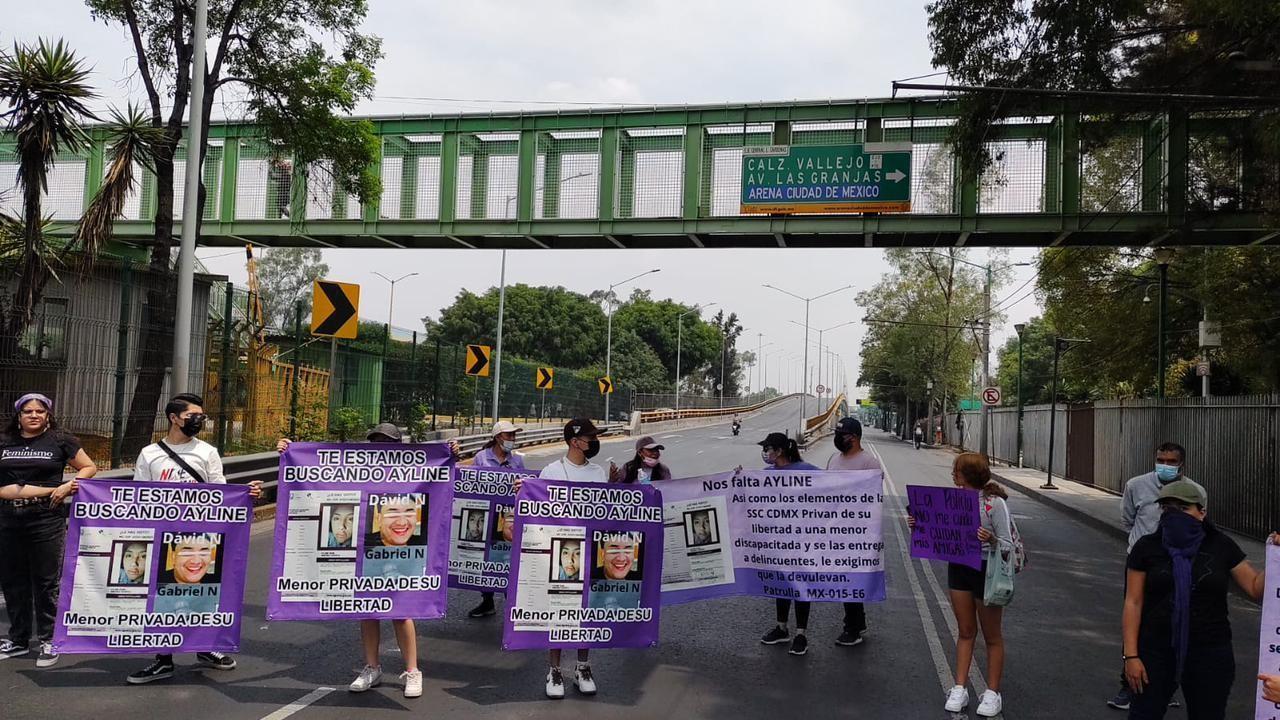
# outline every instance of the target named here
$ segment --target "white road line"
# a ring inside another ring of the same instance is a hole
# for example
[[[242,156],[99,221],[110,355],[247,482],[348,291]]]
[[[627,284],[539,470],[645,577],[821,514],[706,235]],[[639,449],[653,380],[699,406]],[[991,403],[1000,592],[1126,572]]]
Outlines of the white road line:
[[[291,704],[286,705],[263,717],[261,720],[283,720],[291,716],[329,694],[334,692],[335,688],[329,687],[319,687]]]
[[[952,687],[953,683],[952,673],[945,654],[930,610],[918,576],[907,550],[907,544],[899,523],[886,518],[893,529],[901,550],[906,556],[902,558],[907,571],[908,578],[916,604],[924,633],[934,664],[940,686],[944,693]],[[880,460],[883,469],[884,460],[870,443],[867,448]],[[891,481],[888,484],[889,489],[897,493]],[[884,473],[885,480],[889,480],[887,469]]]
[[[943,591],[930,562],[926,560],[919,560],[927,582],[933,594],[949,631],[953,646],[958,636],[958,626],[950,606],[949,593]],[[969,678],[978,696],[988,689],[985,679],[978,667],[976,657],[970,664]],[[905,489],[900,491],[887,469],[884,469],[884,476],[888,485],[893,490],[890,494],[898,499],[898,509],[904,516],[906,513],[906,500]],[[900,546],[907,562],[911,563],[908,544]],[[876,455],[881,461],[882,468],[884,468],[883,457],[876,451]]]

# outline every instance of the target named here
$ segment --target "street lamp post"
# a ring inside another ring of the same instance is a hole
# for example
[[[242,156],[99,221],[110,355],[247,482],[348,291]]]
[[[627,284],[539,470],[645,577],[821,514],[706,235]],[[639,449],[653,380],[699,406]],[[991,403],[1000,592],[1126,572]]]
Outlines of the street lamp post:
[[[933,443],[933,433],[932,400],[933,379],[928,379],[926,385],[926,403],[927,433],[926,440],[931,446]]]
[[[1158,353],[1157,398],[1161,400],[1165,399],[1165,378],[1167,370],[1166,337],[1166,322],[1168,287],[1168,267],[1175,253],[1171,248],[1161,247],[1154,250],[1153,254],[1159,270],[1158,339],[1157,337]]]
[[[1062,352],[1069,347],[1071,343],[1086,343],[1091,341],[1084,339],[1079,339],[1055,337],[1054,342],[1054,354],[1051,387],[1050,420],[1047,471],[1046,483],[1040,487],[1047,490],[1055,490],[1059,488],[1053,483],[1053,464],[1055,445],[1057,399],[1059,358]]]
[[[1023,337],[1026,326],[1024,323],[1016,323],[1014,327],[1018,337],[1018,367],[1016,392],[1017,410],[1016,425],[1016,457],[1019,468],[1023,467],[1023,427],[1024,401],[1022,389],[1023,371]]]
[[[707,308],[711,307],[718,304],[714,302],[706,305],[696,305],[691,309],[679,315],[677,322],[678,326],[677,345],[677,361],[675,379],[675,403],[676,419],[679,420],[680,400],[680,383],[681,353],[682,335],[683,317],[689,314],[695,313]]]
[[[651,269],[608,286],[605,298],[609,305],[609,309],[607,325],[606,375],[612,383],[611,368],[611,347],[612,321],[615,305],[613,294],[613,289],[644,276],[658,272],[661,269]],[[609,423],[610,398],[612,393],[605,393],[605,403],[604,422]]]
[[[395,285],[399,282],[409,277],[420,275],[417,272],[409,273],[393,280],[385,275],[377,271],[372,271],[373,274],[377,275],[390,283],[390,296],[388,310],[388,318],[386,324],[384,336],[383,359],[385,363],[389,348],[390,326],[392,319],[394,300]],[[332,373],[335,366],[336,358],[336,342],[331,341],[331,362],[330,369]],[[382,417],[380,406],[378,415],[380,422]]]
[[[805,302],[805,311],[804,326],[805,330],[804,345],[804,361],[800,415],[798,424],[799,428],[799,435],[803,436],[804,430],[805,416],[808,387],[808,354],[809,310],[811,301],[823,298],[854,287],[850,284],[812,297],[803,297],[777,287],[771,284],[764,284],[763,287],[769,288]]]

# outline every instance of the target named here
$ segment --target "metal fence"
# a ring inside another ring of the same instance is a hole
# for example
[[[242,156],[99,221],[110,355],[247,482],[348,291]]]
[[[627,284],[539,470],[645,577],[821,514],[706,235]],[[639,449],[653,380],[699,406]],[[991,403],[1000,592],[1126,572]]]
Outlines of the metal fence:
[[[745,396],[730,396],[681,394],[677,400],[675,393],[634,393],[632,403],[634,409],[640,411],[666,409],[674,409],[678,406],[682,409],[703,409],[740,407],[754,405],[779,394],[775,391],[768,393],[750,393]]]
[[[1221,525],[1252,537],[1263,537],[1280,523],[1280,394],[1201,398],[1119,400],[1057,408],[1054,474],[1120,493],[1128,479],[1153,470],[1155,448],[1163,442],[1175,442],[1187,448],[1186,474],[1202,484],[1209,493],[1211,518]],[[1023,466],[1044,470],[1047,465],[1049,406],[1025,407],[1023,425]],[[992,456],[1002,461],[1017,464],[1016,408],[1000,408],[992,412]],[[976,447],[980,424],[980,413],[965,413],[965,447]]]

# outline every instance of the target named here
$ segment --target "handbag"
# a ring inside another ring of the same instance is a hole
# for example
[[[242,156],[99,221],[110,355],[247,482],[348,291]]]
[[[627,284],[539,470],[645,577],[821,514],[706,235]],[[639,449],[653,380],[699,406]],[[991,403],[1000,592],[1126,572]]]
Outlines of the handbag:
[[[197,483],[204,483],[205,479],[196,471],[171,448],[162,440],[156,443],[164,453],[190,475]]]
[[[1003,607],[1008,605],[1012,602],[1014,595],[1014,577],[1015,571],[1012,563],[998,548],[987,552],[987,566],[984,586],[983,603],[989,607]]]

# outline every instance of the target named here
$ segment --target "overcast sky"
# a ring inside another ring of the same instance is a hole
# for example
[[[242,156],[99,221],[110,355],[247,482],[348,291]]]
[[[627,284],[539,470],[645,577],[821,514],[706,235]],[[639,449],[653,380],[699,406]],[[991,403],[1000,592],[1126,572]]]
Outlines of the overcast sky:
[[[382,37],[386,56],[377,67],[377,97],[360,108],[366,114],[413,114],[547,108],[555,103],[698,103],[887,97],[892,80],[932,73],[923,1],[814,0],[782,6],[765,1],[576,0],[429,2],[422,0],[372,0],[366,30]],[[663,270],[640,281],[656,297],[691,303],[714,303],[738,313],[747,329],[742,349],[754,349],[758,331],[775,346],[801,354],[803,329],[788,321],[803,321],[804,303],[760,286],[768,282],[801,295],[814,295],[849,284],[855,289],[812,303],[810,325],[822,329],[864,316],[853,296],[876,282],[887,267],[880,250],[775,250],[599,251],[511,251],[508,256],[507,283],[562,285],[585,294],[652,267]],[[324,253],[334,279],[362,284],[361,315],[385,321],[389,286],[372,271],[394,277],[416,270],[422,274],[397,285],[393,324],[420,329],[419,317],[437,315],[463,287],[479,292],[499,282],[499,251],[459,250],[334,250]],[[123,29],[94,22],[80,0],[45,0],[35,3],[8,1],[0,43],[62,36],[95,66],[91,82],[103,93],[102,105],[144,100],[133,77],[131,46]],[[1032,268],[1014,268],[1013,281],[994,297],[1027,297],[1007,307],[1008,320],[992,341],[993,350],[1012,333],[1012,325],[1039,312],[1031,287],[1012,293],[1031,278]],[[826,339],[854,379],[863,326],[854,324],[829,333]],[[243,252],[211,247],[197,253],[210,270],[244,282]],[[234,101],[220,104],[217,115],[238,118]],[[1012,251],[1011,262],[1032,260],[1034,252]],[[971,259],[984,262],[987,252],[976,249]]]

